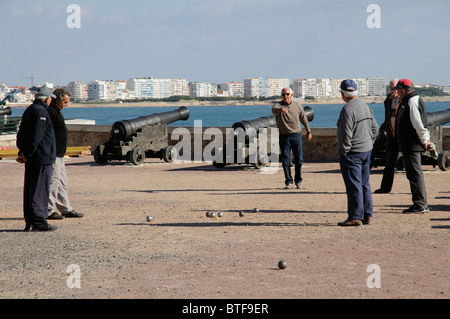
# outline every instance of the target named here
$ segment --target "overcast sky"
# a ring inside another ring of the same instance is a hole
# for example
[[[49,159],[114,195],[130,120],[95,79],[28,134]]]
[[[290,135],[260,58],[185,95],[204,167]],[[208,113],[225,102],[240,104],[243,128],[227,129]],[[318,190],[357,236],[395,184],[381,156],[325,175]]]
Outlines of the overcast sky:
[[[46,81],[59,85],[66,85],[69,81],[114,80],[127,80],[132,77],[183,78],[194,81],[219,83],[253,77],[298,79],[327,77],[346,78],[381,76],[388,80],[395,77],[408,78],[417,84],[424,83],[450,86],[450,0],[444,0],[368,0],[160,0],[156,1],[78,0],[63,1],[59,0],[0,0],[0,81],[11,86],[19,85],[30,86],[31,80],[24,77],[34,76],[36,85]],[[81,9],[78,20],[75,11],[67,11],[69,4],[77,4]],[[370,4],[376,4],[380,10],[378,20],[375,11],[366,12]]]

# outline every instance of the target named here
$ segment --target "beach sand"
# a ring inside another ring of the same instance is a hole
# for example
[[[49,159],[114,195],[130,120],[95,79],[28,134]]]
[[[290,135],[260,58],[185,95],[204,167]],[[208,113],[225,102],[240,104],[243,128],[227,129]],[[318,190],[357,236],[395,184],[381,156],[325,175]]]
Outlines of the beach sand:
[[[74,209],[85,214],[84,218],[49,221],[60,228],[53,232],[23,232],[22,201],[24,167],[12,160],[0,161],[2,188],[0,195],[0,298],[82,298],[231,299],[364,298],[437,298],[448,299],[450,292],[449,244],[450,216],[450,172],[424,165],[424,172],[431,212],[423,215],[405,215],[400,212],[411,204],[410,190],[404,172],[397,172],[392,194],[373,194],[375,215],[372,224],[358,227],[338,227],[337,223],[347,218],[345,189],[337,163],[307,163],[303,165],[304,188],[285,190],[282,169],[273,174],[264,174],[250,166],[234,165],[218,170],[209,163],[166,163],[157,159],[147,159],[140,167],[117,161],[100,167],[90,156],[67,158],[66,163],[71,201]],[[373,191],[381,184],[382,168],[372,170],[371,181]],[[80,269],[80,288],[73,288],[73,264]],[[216,219],[206,217],[208,211],[223,212],[224,216]],[[278,269],[279,259],[287,262],[287,269]],[[146,216],[153,216],[152,222],[146,222]],[[241,218],[238,211],[246,214]]]

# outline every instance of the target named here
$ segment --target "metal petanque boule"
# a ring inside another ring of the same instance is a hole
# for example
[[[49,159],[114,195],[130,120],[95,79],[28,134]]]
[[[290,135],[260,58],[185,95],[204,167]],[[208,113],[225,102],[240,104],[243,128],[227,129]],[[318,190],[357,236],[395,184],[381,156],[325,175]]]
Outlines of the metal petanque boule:
[[[225,215],[221,212],[219,212],[218,215],[219,218],[224,216]]]
[[[151,222],[153,218],[151,216],[147,216],[146,219],[147,222]]]
[[[242,217],[246,214],[242,211],[240,211],[239,214],[240,217]]]
[[[278,263],[279,270],[280,269],[285,269],[287,266],[286,262],[282,260],[281,259]]]

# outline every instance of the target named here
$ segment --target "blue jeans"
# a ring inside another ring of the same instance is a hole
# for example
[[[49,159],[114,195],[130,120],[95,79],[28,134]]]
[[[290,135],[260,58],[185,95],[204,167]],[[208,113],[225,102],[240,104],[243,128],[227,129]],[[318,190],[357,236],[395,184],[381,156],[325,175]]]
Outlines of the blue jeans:
[[[298,133],[290,135],[279,135],[280,157],[280,161],[281,161],[285,177],[285,184],[288,185],[294,183],[292,182],[298,183],[302,182],[301,171],[301,167],[303,163],[302,144],[302,137],[301,133]],[[290,157],[291,149],[292,149],[294,160],[295,174],[293,180],[291,173],[291,168]]]
[[[340,165],[341,171],[346,188],[347,197],[348,213],[348,219],[363,220],[365,215],[371,217],[373,213],[373,207],[371,189],[369,180],[370,172],[370,163],[371,151],[364,153],[349,153],[345,156],[340,155]]]

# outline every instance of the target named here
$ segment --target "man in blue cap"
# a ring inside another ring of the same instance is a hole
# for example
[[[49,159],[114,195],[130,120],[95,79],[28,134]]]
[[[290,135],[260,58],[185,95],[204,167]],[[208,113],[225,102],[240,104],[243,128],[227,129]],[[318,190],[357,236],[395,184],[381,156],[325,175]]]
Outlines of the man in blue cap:
[[[18,154],[17,161],[25,164],[24,192],[23,201],[24,218],[26,223],[25,231],[48,231],[55,230],[56,226],[51,226],[47,222],[50,182],[52,171],[52,165],[55,161],[56,155],[55,137],[52,123],[49,117],[48,108],[52,98],[56,97],[48,87],[40,87],[36,93],[34,102],[25,110],[22,116],[16,142],[19,150]]]
[[[341,171],[346,188],[348,207],[348,218],[343,222],[338,223],[339,226],[359,226],[362,224],[370,224],[373,213],[372,197],[369,179],[370,173],[370,159],[374,141],[378,132],[378,126],[374,116],[373,112],[368,105],[358,98],[357,84],[352,80],[345,80],[341,82],[340,90],[342,98],[346,103],[342,109],[337,124],[337,128],[338,148],[340,156],[340,165]]]

